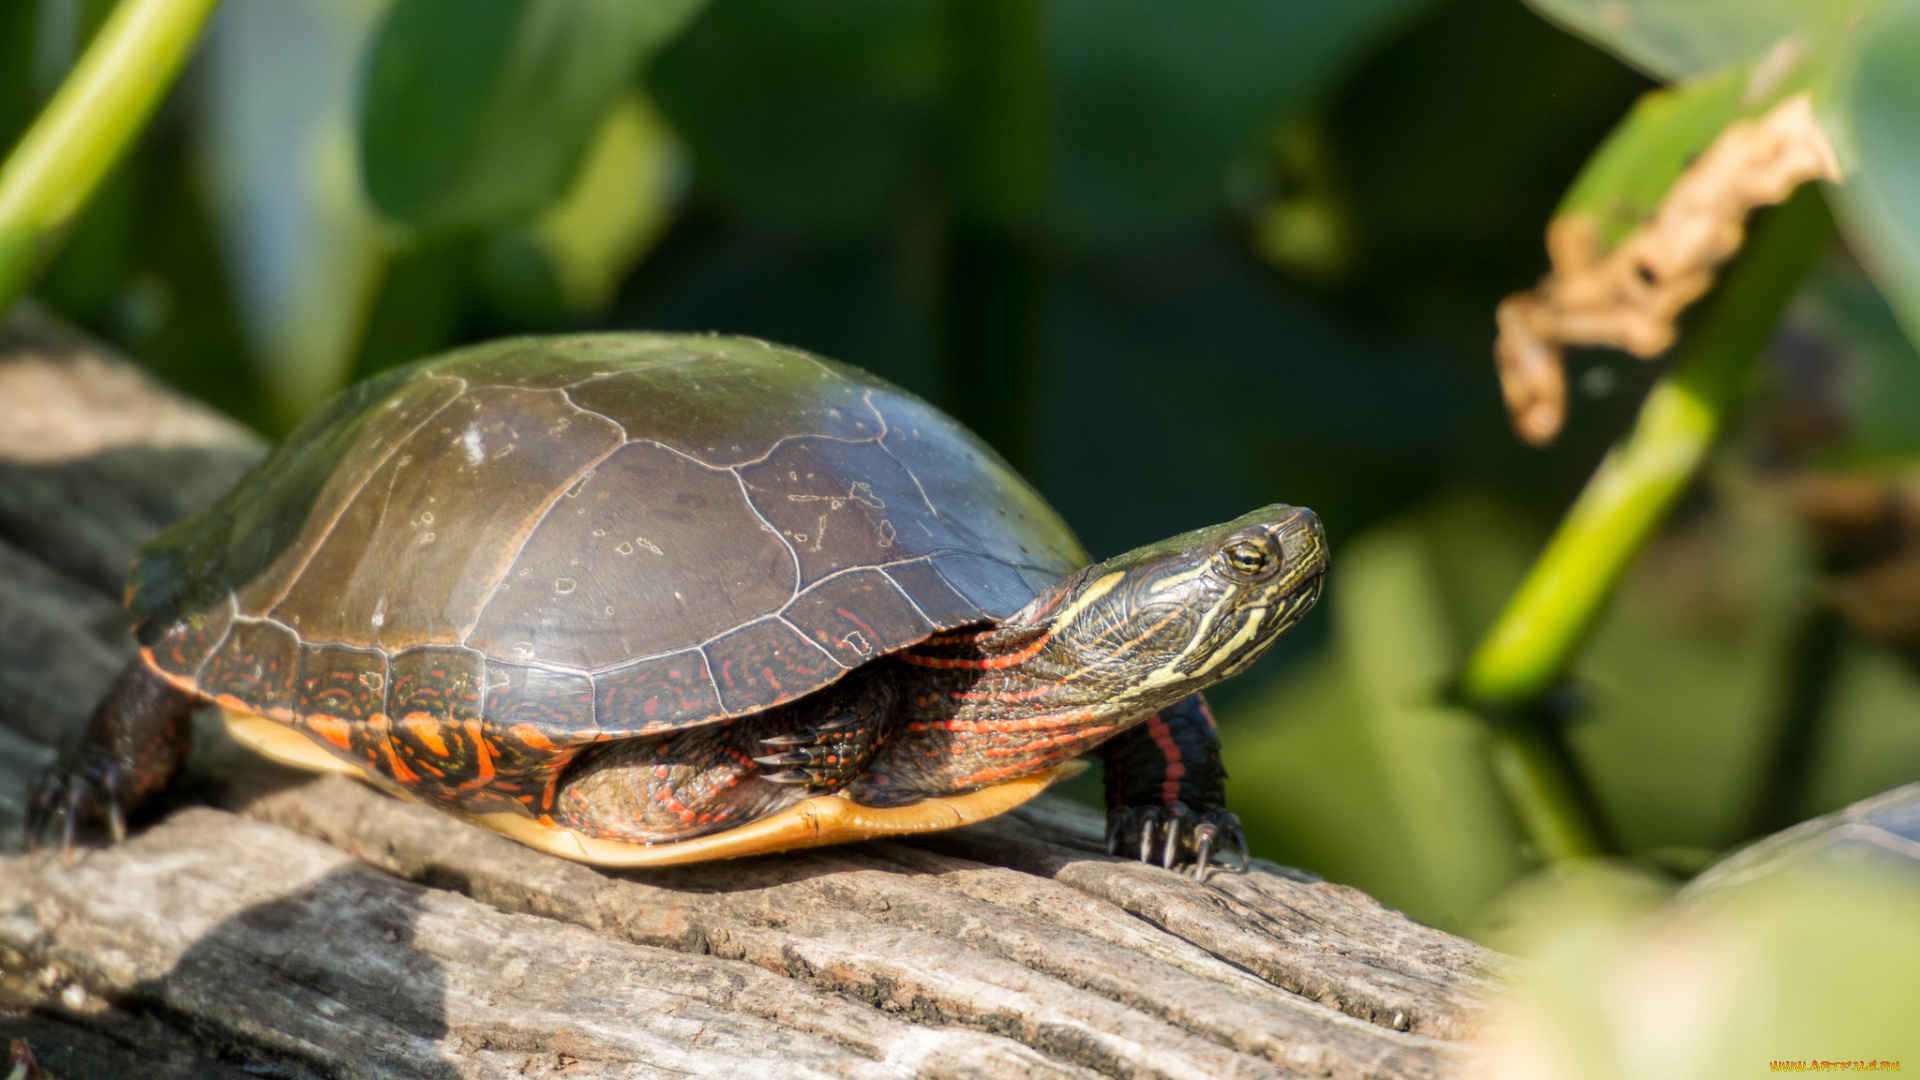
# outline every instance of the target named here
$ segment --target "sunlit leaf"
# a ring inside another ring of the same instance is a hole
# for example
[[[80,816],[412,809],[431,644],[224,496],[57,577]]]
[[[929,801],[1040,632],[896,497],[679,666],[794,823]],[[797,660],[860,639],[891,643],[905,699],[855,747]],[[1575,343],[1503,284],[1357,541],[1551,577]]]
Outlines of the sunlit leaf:
[[[209,102],[204,154],[244,328],[261,371],[262,382],[281,423],[290,422],[346,381],[389,247],[361,191],[352,122],[353,81],[361,49],[380,11],[379,0],[231,0],[217,17],[205,57]]]
[[[606,117],[570,190],[533,225],[533,239],[552,265],[561,297],[570,310],[583,314],[599,311],[611,300],[621,279],[666,227],[683,170],[678,141],[644,95],[634,93],[623,97]]]
[[[1860,28],[1858,49],[1844,69],[1837,92],[1844,150],[1850,151],[1855,167],[1841,191],[1840,215],[1849,242],[1862,256],[1880,289],[1886,294],[1909,337],[1920,343],[1920,1],[1899,0]]]
[[[1799,51],[1813,50],[1857,14],[1871,7],[1877,0],[1527,0],[1541,14],[1659,78],[1681,80],[1734,62],[1757,58],[1790,37]]]
[[[535,212],[563,192],[607,109],[647,55],[673,37],[698,8],[702,0],[397,0],[372,49],[361,134],[368,189],[381,213],[419,229],[434,230],[498,222]]]
[[[1459,663],[1458,647],[1428,546],[1416,530],[1405,526],[1378,530],[1352,545],[1342,556],[1341,588],[1334,596],[1337,635],[1349,675],[1364,704],[1364,716],[1354,718],[1372,731],[1375,757],[1386,777],[1423,881],[1423,917],[1457,929],[1522,868],[1519,838],[1488,764],[1488,734],[1485,724],[1470,712],[1441,704],[1441,693]]]
[[[1589,159],[1556,213],[1558,217],[1584,213],[1597,224],[1600,250],[1610,250],[1622,237],[1651,217],[1681,171],[1715,139],[1727,125],[1747,111],[1743,98],[1747,72],[1735,69],[1678,87],[1648,92]]]

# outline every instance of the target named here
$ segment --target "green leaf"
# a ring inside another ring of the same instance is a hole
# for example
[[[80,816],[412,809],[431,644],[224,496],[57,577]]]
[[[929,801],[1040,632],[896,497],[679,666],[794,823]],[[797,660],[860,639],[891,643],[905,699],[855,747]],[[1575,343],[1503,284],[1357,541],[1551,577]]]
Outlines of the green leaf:
[[[209,94],[200,154],[213,191],[211,203],[228,260],[241,326],[277,423],[289,425],[347,381],[367,318],[391,247],[357,182],[352,123],[353,74],[378,9],[374,4],[340,0],[230,0],[212,28],[202,74]]]
[[[1665,194],[1687,165],[1718,136],[1727,125],[1742,115],[1746,71],[1735,69],[1670,89],[1647,92],[1589,160],[1557,210],[1557,216],[1588,214],[1599,227],[1600,249],[1608,250],[1653,214]]]
[[[1298,116],[1381,32],[1419,6],[1422,0],[1221,0],[1204,4],[1170,4],[1156,0],[1052,0],[1047,16],[1057,95],[1053,214],[1073,233],[1098,240],[1139,237],[1202,221],[1222,203],[1226,170],[1265,134]]]
[[[666,228],[678,189],[684,154],[673,134],[644,95],[636,92],[624,96],[608,113],[570,190],[532,226],[533,239],[553,267],[558,289],[568,309],[577,314],[596,314],[611,302],[620,282]]]
[[[422,230],[441,230],[495,223],[532,214],[562,194],[607,110],[649,54],[679,32],[703,0],[396,0],[372,51],[361,133],[367,189],[382,214]]]
[[[1541,15],[1659,78],[1678,81],[1736,62],[1760,57],[1785,39],[1793,38],[1801,52],[1817,49],[1878,0],[1527,0]]]
[[[886,219],[915,181],[934,133],[942,85],[942,43],[934,5],[926,0],[717,0],[648,70],[648,85],[663,113],[692,149],[704,184],[755,214],[789,225],[835,227]]]
[[[1899,0],[1862,26],[1857,36],[1858,44],[1836,79],[1841,151],[1850,166],[1847,184],[1840,188],[1840,218],[1850,245],[1859,253],[1911,339],[1920,343],[1920,0]]]
[[[1503,886],[1521,872],[1520,841],[1488,763],[1488,728],[1473,713],[1441,704],[1439,693],[1458,663],[1458,648],[1430,545],[1417,529],[1403,525],[1380,529],[1354,541],[1343,555],[1342,586],[1333,598],[1336,631],[1349,676],[1365,706],[1362,718],[1375,739],[1375,757],[1399,810],[1421,876],[1425,903],[1421,917],[1460,928]]]

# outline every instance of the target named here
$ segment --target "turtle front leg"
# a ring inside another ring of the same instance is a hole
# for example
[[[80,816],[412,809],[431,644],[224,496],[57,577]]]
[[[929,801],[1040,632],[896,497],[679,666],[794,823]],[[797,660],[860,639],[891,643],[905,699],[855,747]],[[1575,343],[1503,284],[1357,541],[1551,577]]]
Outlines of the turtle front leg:
[[[1128,854],[1171,870],[1178,862],[1193,861],[1195,878],[1203,878],[1215,852],[1234,849],[1243,872],[1251,863],[1238,817],[1225,810],[1224,770],[1215,722],[1201,694],[1195,692],[1101,746],[1108,812],[1107,845],[1110,854]]]
[[[116,843],[125,838],[127,814],[163,789],[184,763],[191,746],[191,716],[203,702],[197,696],[177,689],[137,658],[126,667],[94,713],[82,737],[68,746],[57,762],[41,775],[30,798],[25,823],[29,849],[37,849],[54,822],[59,822],[61,851],[70,858],[77,828],[84,821],[105,817]]]

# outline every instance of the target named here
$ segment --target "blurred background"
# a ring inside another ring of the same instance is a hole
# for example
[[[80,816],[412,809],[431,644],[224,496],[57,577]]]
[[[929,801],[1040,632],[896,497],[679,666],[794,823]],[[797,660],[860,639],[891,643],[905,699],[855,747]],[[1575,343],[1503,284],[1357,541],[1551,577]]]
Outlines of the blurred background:
[[[462,343],[513,333],[636,328],[754,334],[864,366],[951,411],[1003,452],[1058,508],[1098,558],[1279,500],[1317,509],[1335,543],[1328,598],[1261,666],[1215,692],[1237,810],[1257,854],[1352,884],[1447,930],[1485,934],[1490,905],[1539,862],[1490,778],[1484,724],[1434,703],[1662,367],[1597,349],[1570,358],[1570,426],[1549,449],[1523,447],[1508,428],[1492,363],[1495,303],[1545,272],[1544,226],[1588,157],[1655,80],[1511,0],[1228,0],[1176,5],[1135,0],[684,0],[633,6],[623,34],[511,0],[389,5],[381,0],[226,0],[178,87],[72,229],[36,294],[175,385],[274,437],[345,382]],[[1625,582],[1565,694],[1568,738],[1614,846],[1649,876],[1679,881],[1743,841],[1920,776],[1920,686],[1904,652],[1900,611],[1862,630],[1836,573],[1904,552],[1895,532],[1843,533],[1821,512],[1851,483],[1880,484],[1920,453],[1920,360],[1856,258],[1837,242],[1799,290],[1726,444]],[[16,139],[112,6],[103,0],[0,0],[0,137]]]

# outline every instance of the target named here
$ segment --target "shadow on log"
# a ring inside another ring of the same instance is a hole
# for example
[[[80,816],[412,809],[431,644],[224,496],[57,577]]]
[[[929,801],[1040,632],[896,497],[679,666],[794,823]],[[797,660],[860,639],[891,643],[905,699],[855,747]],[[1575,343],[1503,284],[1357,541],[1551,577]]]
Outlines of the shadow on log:
[[[1469,1071],[1468,1037],[1505,965],[1493,953],[1412,921],[1356,891],[1267,864],[1246,875],[1216,872],[1205,883],[1102,853],[1098,814],[1047,796],[1002,818],[951,833],[670,869],[614,873],[557,859],[337,777],[306,778],[253,758],[204,722],[187,778],[126,845],[30,866],[18,848],[24,787],[86,715],[132,650],[117,598],[133,550],[163,524],[214,498],[261,456],[259,440],[215,415],[173,396],[57,323],[26,308],[0,334],[0,1038],[25,1035],[59,1077],[740,1077],[1446,1077]]]

